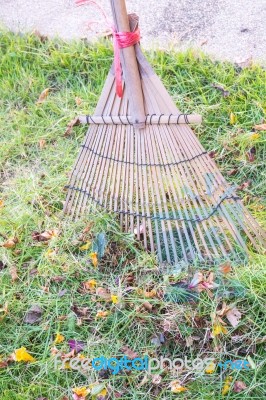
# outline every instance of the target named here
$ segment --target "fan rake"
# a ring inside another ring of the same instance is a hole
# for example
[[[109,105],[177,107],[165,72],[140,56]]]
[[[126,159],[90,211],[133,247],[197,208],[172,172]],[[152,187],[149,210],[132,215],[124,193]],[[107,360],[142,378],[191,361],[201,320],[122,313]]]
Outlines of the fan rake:
[[[95,111],[94,115],[81,118],[82,122],[91,124],[72,172],[64,211],[77,217],[84,212],[89,212],[91,205],[96,205],[119,215],[121,228],[127,232],[132,232],[143,244],[146,249],[156,253],[160,262],[176,263],[183,259],[188,264],[196,260],[207,262],[229,259],[241,260],[247,255],[249,245],[260,251],[265,244],[266,234],[242,204],[234,189],[226,181],[189,126],[201,122],[200,116],[181,114],[158,77],[154,72],[142,53],[139,44],[119,50],[123,69],[123,97],[117,96],[115,65],[111,68]],[[116,30],[122,32],[135,31],[138,25],[138,17],[134,14],[127,16],[124,0],[111,0]]]

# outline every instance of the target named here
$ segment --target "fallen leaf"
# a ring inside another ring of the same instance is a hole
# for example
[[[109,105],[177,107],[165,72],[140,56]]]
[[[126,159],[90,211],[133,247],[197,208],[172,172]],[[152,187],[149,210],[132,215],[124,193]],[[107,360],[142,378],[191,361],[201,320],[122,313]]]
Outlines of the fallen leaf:
[[[48,249],[45,253],[45,257],[51,260],[55,260],[56,257],[58,253],[58,250],[60,249],[56,248],[54,249]]]
[[[36,304],[32,306],[31,307],[27,312],[24,318],[24,322],[28,324],[33,324],[40,321],[42,316],[43,312],[40,306]]]
[[[210,158],[214,159],[216,156],[216,151],[211,151],[208,153]]]
[[[230,94],[231,93],[227,90],[221,85],[216,84],[212,84],[211,86],[216,89],[220,91],[221,91],[221,92],[224,98],[225,96],[225,98],[228,97]]]
[[[105,318],[109,315],[109,311],[107,311],[99,310],[98,312],[97,310],[96,317],[97,318]]]
[[[117,295],[112,294],[111,297],[112,303],[114,304],[118,304],[119,303],[119,299]]]
[[[96,295],[98,296],[105,301],[110,302],[111,300],[111,294],[108,289],[106,289],[102,287],[98,287],[96,290]]]
[[[228,332],[228,331],[220,322],[216,322],[215,324],[214,322],[212,333],[213,337],[217,336],[221,334],[227,334]]]
[[[157,293],[155,289],[150,290],[152,291],[144,291],[144,296],[147,298],[152,298],[156,297]]]
[[[242,381],[235,381],[234,386],[234,392],[239,393],[243,391],[247,388],[246,384]]]
[[[250,148],[246,154],[246,156],[249,162],[254,162],[256,159],[256,149],[257,148],[253,147],[251,149]]]
[[[182,386],[179,381],[172,381],[170,384],[172,394],[173,393],[179,393],[187,391],[188,389]]]
[[[10,267],[10,273],[12,281],[13,282],[17,281],[18,280],[18,276],[17,269],[15,266],[11,266],[13,267]]]
[[[243,183],[236,188],[237,191],[242,191],[250,186],[252,182],[251,181],[250,179],[249,181],[247,181]]]
[[[42,104],[46,99],[49,93],[49,90],[51,89],[47,88],[42,91],[36,104]]]
[[[0,201],[0,208],[4,207],[4,202],[1,198]]]
[[[89,313],[90,309],[89,307],[80,307],[74,304],[71,308],[72,311],[79,317],[87,317]]]
[[[64,135],[65,137],[69,136],[72,132],[74,126],[78,126],[80,123],[79,117],[76,117],[70,121],[67,125],[67,129],[65,131]]]
[[[142,304],[143,306],[147,311],[152,312],[153,310],[153,305],[152,304],[148,302],[145,302]]]
[[[235,307],[226,312],[226,317],[231,324],[234,328],[239,324],[241,318],[241,314],[237,308]]]
[[[205,372],[205,373],[209,374],[213,374],[215,372],[216,366],[214,362],[212,362],[206,367]]]
[[[42,35],[39,31],[35,29],[33,32],[34,35],[39,38],[42,43],[46,42],[48,39],[48,37],[44,35]]]
[[[39,232],[33,232],[32,235],[33,240],[42,241],[48,241],[53,238],[58,236],[59,234],[59,230],[57,229],[50,229],[52,230],[48,230],[41,233]]]
[[[90,389],[85,387],[78,387],[80,388],[76,388],[72,389],[73,393],[73,399],[76,400],[85,400],[89,393],[90,393]]]
[[[250,136],[251,141],[252,140],[256,140],[260,138],[260,134],[258,133],[251,133]]]
[[[51,276],[51,281],[53,282],[60,283],[65,281],[66,279],[65,277],[61,276],[53,276],[52,278]]]
[[[238,172],[238,168],[235,168],[231,170],[226,174],[229,176],[233,176],[237,174]]]
[[[25,347],[21,347],[21,348],[15,350],[12,356],[15,361],[20,362],[24,361],[25,362],[32,362],[36,361],[36,359],[28,353],[26,348]]]
[[[228,262],[223,263],[225,264],[220,265],[219,269],[221,273],[226,274],[230,273],[232,270],[231,264]]]
[[[85,244],[79,247],[79,250],[84,251],[88,250],[91,246],[91,241],[87,241]]]
[[[222,390],[222,396],[225,396],[230,390],[232,379],[232,377],[228,376],[230,377],[226,377]]]
[[[161,383],[162,379],[162,378],[159,374],[155,374],[154,376],[153,374],[152,383],[157,386],[158,385]]]
[[[121,350],[128,358],[132,360],[133,359],[138,358],[138,353],[132,350],[127,346],[126,345],[122,347]]]
[[[56,344],[61,343],[65,341],[65,338],[62,334],[58,333],[57,332],[54,342]]]
[[[97,285],[97,281],[95,279],[91,279],[91,280],[84,282],[83,285],[84,289],[85,289],[91,292],[91,293],[95,292],[96,287]]]
[[[77,106],[81,105],[82,101],[82,99],[78,97],[75,97],[75,102]]]
[[[91,254],[90,252],[90,258],[94,267],[96,268],[98,264],[98,259],[97,254],[96,252],[92,252]]]
[[[0,308],[0,321],[2,321],[4,319],[8,312],[8,304],[7,302],[2,306]]]
[[[266,131],[266,123],[262,123],[264,124],[255,125],[254,128],[255,130],[262,131]]]
[[[232,111],[230,114],[230,124],[233,125],[236,123],[236,116]]]
[[[75,354],[77,354],[83,350],[84,350],[84,349],[86,345],[86,343],[81,341],[78,341],[74,339],[70,339],[68,342],[70,349],[75,351]]]
[[[13,237],[15,238],[11,238],[7,240],[7,241],[2,244],[2,247],[8,248],[12,248],[16,246],[16,245],[19,241],[17,237]]]
[[[47,142],[43,139],[42,138],[39,142],[39,146],[41,150],[42,149],[45,147],[46,143]]]

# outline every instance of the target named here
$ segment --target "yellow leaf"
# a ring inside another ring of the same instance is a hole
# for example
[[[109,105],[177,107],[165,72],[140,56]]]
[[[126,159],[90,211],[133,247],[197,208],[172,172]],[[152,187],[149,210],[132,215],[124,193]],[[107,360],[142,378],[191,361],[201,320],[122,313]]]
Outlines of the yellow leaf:
[[[49,93],[49,88],[45,88],[47,89],[44,89],[40,95],[38,100],[37,103],[38,104],[40,104],[44,102],[44,101],[47,97]]]
[[[108,313],[110,312],[106,311],[99,310],[96,315],[96,318],[105,318],[110,314]]]
[[[253,133],[250,135],[250,139],[252,140],[256,140],[260,138],[260,134],[258,133]]]
[[[56,257],[58,250],[56,249],[48,249],[46,253],[45,252],[45,256],[49,259],[54,259]]]
[[[205,372],[205,373],[210,374],[214,373],[215,369],[216,369],[216,365],[212,362],[206,367]]]
[[[65,339],[65,338],[62,334],[58,333],[57,332],[54,342],[55,344],[62,343]]]
[[[230,114],[230,124],[233,125],[236,123],[236,117],[234,113],[232,111]]]
[[[108,393],[106,388],[102,389],[102,390],[97,396],[97,398],[104,397],[108,394],[106,393]]]
[[[113,304],[116,304],[120,301],[119,300],[117,295],[113,295],[112,293],[111,298]]]
[[[79,246],[79,250],[84,251],[89,249],[91,245],[91,242],[89,241],[88,240],[85,244],[80,247]]]
[[[225,380],[224,385],[222,389],[222,396],[225,396],[230,390],[231,385],[232,377],[227,377]]]
[[[180,385],[181,384],[177,381],[174,381],[170,383],[172,393],[180,393],[188,390],[188,389]]]
[[[21,347],[21,348],[15,350],[14,355],[15,361],[19,362],[23,361],[28,362],[32,362],[36,361],[36,359],[28,353],[26,348],[25,347]]]
[[[98,264],[98,261],[97,252],[92,252],[94,253],[90,253],[90,256],[93,266],[96,268]]]
[[[73,393],[74,393],[79,396],[81,396],[85,398],[90,392],[90,389],[89,389],[85,387],[78,387],[80,388],[76,388],[72,389]]]
[[[228,331],[221,323],[218,322],[214,323],[213,328],[213,332],[212,330],[213,336],[217,336],[221,334],[227,334],[228,332]]]
[[[95,289],[95,288],[97,285],[97,281],[94,279],[92,279],[86,282],[84,282],[84,287],[87,289],[91,290]]]
[[[4,207],[4,202],[1,198],[0,201],[0,208]]]
[[[155,291],[157,290],[153,289],[150,291],[146,291],[144,292],[144,296],[147,298],[152,298],[156,297],[157,292]]]

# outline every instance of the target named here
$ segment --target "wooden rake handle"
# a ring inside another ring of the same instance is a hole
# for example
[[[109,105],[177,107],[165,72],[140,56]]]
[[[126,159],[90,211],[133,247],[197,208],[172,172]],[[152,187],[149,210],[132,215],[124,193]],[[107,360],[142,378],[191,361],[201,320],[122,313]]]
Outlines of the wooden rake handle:
[[[124,77],[126,84],[127,92],[129,99],[130,109],[130,113],[133,119],[133,124],[135,128],[141,129],[145,127],[145,120],[146,116],[145,113],[143,95],[141,82],[139,70],[135,52],[134,45],[120,50],[121,61]],[[120,32],[130,32],[130,26],[126,7],[125,0],[111,0],[111,4],[114,22],[116,30]]]

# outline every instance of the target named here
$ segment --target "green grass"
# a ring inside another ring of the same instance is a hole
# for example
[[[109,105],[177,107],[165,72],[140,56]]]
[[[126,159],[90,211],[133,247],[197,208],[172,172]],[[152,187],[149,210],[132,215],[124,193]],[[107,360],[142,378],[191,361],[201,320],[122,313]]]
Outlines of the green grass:
[[[61,212],[65,194],[63,189],[87,128],[78,126],[68,138],[63,136],[67,123],[76,115],[93,111],[112,60],[112,48],[105,42],[92,47],[83,42],[68,44],[58,41],[42,41],[34,36],[19,36],[2,32],[0,38],[0,174],[1,190],[0,227],[1,243],[16,236],[20,241],[12,248],[0,247],[0,305],[8,304],[8,314],[0,320],[0,355],[4,361],[14,350],[24,346],[36,358],[37,362],[25,364],[14,362],[0,369],[1,400],[19,400],[45,398],[51,400],[72,399],[72,388],[99,382],[105,385],[112,400],[118,391],[124,399],[229,399],[263,399],[265,392],[265,345],[266,327],[265,314],[266,258],[262,255],[251,254],[249,265],[236,267],[226,278],[215,271],[215,279],[220,285],[213,298],[202,292],[196,303],[187,303],[183,293],[180,298],[164,300],[172,287],[169,282],[192,279],[193,269],[171,276],[159,274],[155,257],[146,253],[136,244],[131,236],[121,233],[116,222],[106,214],[95,212],[74,222]],[[266,132],[260,132],[259,138],[251,139],[252,127],[264,121],[266,106],[265,70],[257,65],[242,69],[229,63],[214,62],[205,56],[191,52],[177,54],[158,52],[147,55],[182,112],[202,113],[205,122],[195,131],[207,151],[216,151],[216,160],[224,176],[233,169],[237,170],[236,175],[227,177],[229,181],[241,184],[250,180],[251,185],[239,193],[245,204],[262,225],[266,224],[265,185]],[[160,371],[161,383],[156,387],[150,375],[143,384],[144,372],[122,373],[105,379],[90,368],[87,377],[72,370],[57,371],[54,366],[51,350],[57,331],[67,339],[56,347],[68,354],[67,340],[74,339],[87,342],[83,354],[90,358],[103,355],[107,357],[122,356],[121,346],[127,345],[141,356],[179,358],[214,357],[217,361],[222,360],[251,357],[256,367],[249,371],[228,371],[233,380],[243,380],[248,388],[244,392],[236,393],[232,390],[223,398],[221,392],[225,375],[218,372],[209,375],[183,370],[178,377],[171,370]],[[209,333],[212,328],[212,314],[223,302],[236,303],[243,316],[239,325],[235,330],[228,324],[228,334],[210,338]],[[82,283],[92,278],[121,298],[118,305],[98,301],[95,295],[82,291]],[[87,241],[94,242],[98,234],[104,232],[108,241],[104,256],[95,270],[90,259],[91,248],[84,252],[78,248]],[[25,324],[24,317],[27,311],[35,303],[43,309],[42,321],[34,325]],[[33,241],[32,232],[40,232],[57,228],[61,234],[46,243]],[[137,288],[147,290],[156,289],[157,296],[148,300],[153,306],[153,312],[148,312],[143,305],[147,299]],[[158,348],[151,339],[170,323],[172,328],[165,335],[165,343]],[[169,383],[177,378],[189,390],[179,394],[171,394]],[[77,317],[73,310],[74,305],[88,308],[87,321]],[[50,94],[42,105],[35,104],[44,88],[50,88]],[[254,162],[247,161],[246,153],[254,146],[257,156]],[[109,310],[107,319],[95,319],[98,309]],[[211,84],[220,84],[231,93],[225,97]],[[12,283],[10,272],[16,266],[18,279]],[[191,336],[198,337],[189,348],[185,345]],[[236,116],[236,123],[230,125],[230,112]],[[82,102],[78,107],[74,97],[82,98]],[[86,234],[81,233],[88,224],[90,228]],[[45,146],[40,148],[40,140],[45,140]],[[54,257],[49,256],[49,251],[55,251]],[[58,282],[58,275],[64,280]],[[68,290],[61,296],[61,290]]]

